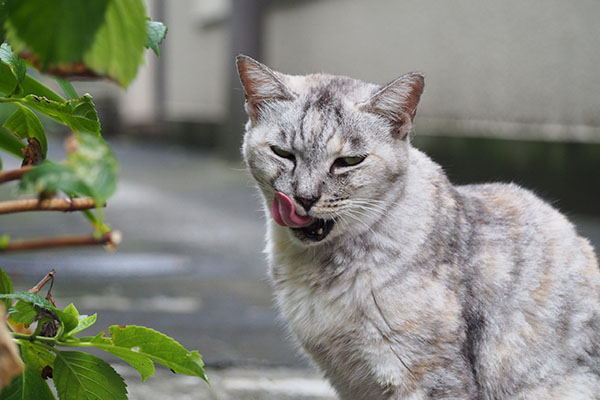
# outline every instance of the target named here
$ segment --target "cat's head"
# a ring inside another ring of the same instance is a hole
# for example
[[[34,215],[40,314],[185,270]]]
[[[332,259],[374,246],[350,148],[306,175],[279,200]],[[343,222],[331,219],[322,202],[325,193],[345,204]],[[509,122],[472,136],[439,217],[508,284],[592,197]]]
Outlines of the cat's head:
[[[273,217],[278,224],[284,226],[298,243],[309,245],[321,243],[341,235],[363,233],[384,216],[389,203],[403,190],[409,151],[409,134],[424,85],[423,75],[416,73],[407,74],[383,86],[366,83],[346,77],[321,74],[294,76],[279,73],[246,56],[240,55],[236,61],[246,100],[245,107],[249,116],[243,146],[243,154],[251,173],[262,192]]]

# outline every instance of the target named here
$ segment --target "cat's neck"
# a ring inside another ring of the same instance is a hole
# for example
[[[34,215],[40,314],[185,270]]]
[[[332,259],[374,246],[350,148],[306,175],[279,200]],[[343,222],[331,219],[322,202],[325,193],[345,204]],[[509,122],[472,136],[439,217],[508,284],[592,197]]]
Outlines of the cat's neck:
[[[431,232],[440,226],[440,219],[456,208],[453,190],[441,168],[424,154],[411,147],[409,157],[410,163],[406,173],[402,179],[404,184],[390,187],[385,201],[387,210],[378,221],[358,233],[341,235],[321,245],[308,247],[295,243],[285,230],[273,223],[269,225],[267,252],[271,259],[273,277],[287,280],[294,276],[310,281],[315,279],[324,280],[355,269],[380,267],[385,268],[388,260],[393,260],[395,266],[412,264],[419,257],[424,247],[430,247]]]

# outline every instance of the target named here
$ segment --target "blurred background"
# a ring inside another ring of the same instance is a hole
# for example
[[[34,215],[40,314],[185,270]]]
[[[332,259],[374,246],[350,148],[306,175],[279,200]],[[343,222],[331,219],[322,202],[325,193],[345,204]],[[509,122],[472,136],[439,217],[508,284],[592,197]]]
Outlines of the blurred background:
[[[158,329],[204,355],[213,387],[162,370],[142,386],[133,373],[128,381],[132,399],[174,398],[325,399],[333,394],[308,361],[300,356],[272,306],[263,253],[264,222],[260,202],[238,154],[244,125],[243,96],[234,67],[234,56],[244,52],[279,71],[291,74],[329,72],[383,84],[411,70],[426,73],[426,87],[417,116],[413,143],[442,165],[455,183],[510,181],[526,186],[570,216],[581,233],[600,247],[600,28],[600,3],[595,0],[562,1],[422,0],[177,0],[146,0],[153,19],[165,22],[169,30],[159,58],[148,52],[146,65],[126,92],[108,82],[74,82],[79,93],[90,92],[99,109],[104,134],[122,164],[118,190],[106,209],[106,220],[125,235],[115,254],[96,249],[53,251],[0,256],[0,264],[10,273],[19,289],[28,289],[51,268],[58,270],[53,292],[59,306],[74,301],[83,313],[99,313],[97,332],[112,324],[140,324]],[[86,233],[90,229],[80,215],[26,214],[1,217],[2,229],[15,237]],[[60,159],[64,132],[55,132],[48,157]],[[12,196],[15,187],[1,186],[0,200]],[[4,169],[11,168],[11,159],[6,156]]]

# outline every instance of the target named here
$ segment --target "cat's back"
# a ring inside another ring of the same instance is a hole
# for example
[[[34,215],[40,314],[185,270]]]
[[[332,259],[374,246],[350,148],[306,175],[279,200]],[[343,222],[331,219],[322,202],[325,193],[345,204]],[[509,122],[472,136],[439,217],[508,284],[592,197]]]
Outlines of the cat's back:
[[[503,390],[514,390],[546,380],[571,374],[572,379],[565,379],[565,390],[570,389],[568,381],[577,382],[583,379],[595,383],[600,372],[600,273],[594,250],[586,239],[578,235],[573,225],[564,215],[531,192],[513,184],[483,184],[454,187],[470,226],[469,243],[466,247],[465,267],[473,313],[477,315],[480,331],[472,344],[479,353],[473,354],[477,372],[483,380],[499,381]],[[502,398],[502,392],[491,394]],[[548,394],[535,392],[541,398]],[[529,371],[522,375],[519,371]]]

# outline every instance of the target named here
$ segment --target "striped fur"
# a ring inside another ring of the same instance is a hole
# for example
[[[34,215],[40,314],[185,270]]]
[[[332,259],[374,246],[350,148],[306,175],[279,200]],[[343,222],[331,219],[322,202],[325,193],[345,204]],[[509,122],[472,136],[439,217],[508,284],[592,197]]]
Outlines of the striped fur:
[[[512,184],[452,186],[439,166],[410,145],[409,134],[423,86],[423,76],[411,73],[383,87],[348,78],[323,74],[292,76],[278,73],[245,56],[239,56],[238,67],[245,90],[249,120],[244,138],[243,155],[264,199],[267,222],[267,254],[277,304],[293,335],[328,377],[341,399],[600,399],[600,277],[596,255],[587,240],[577,235],[573,225],[560,213],[528,191]],[[332,230],[321,242],[307,240],[289,228],[275,224],[269,212],[275,190],[293,196],[319,198],[308,214],[317,218],[337,220]],[[336,168],[336,158],[366,155],[364,161],[355,166]],[[294,159],[280,157],[273,152],[272,145],[293,154]]]

